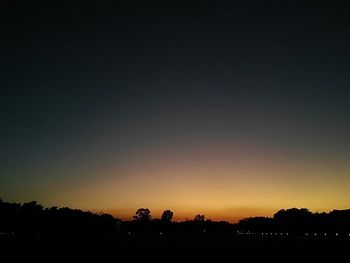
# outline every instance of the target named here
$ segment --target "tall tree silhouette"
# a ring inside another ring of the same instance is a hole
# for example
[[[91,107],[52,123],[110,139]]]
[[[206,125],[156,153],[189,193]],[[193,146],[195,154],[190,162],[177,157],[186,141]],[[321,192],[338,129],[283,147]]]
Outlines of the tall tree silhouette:
[[[147,222],[151,220],[151,213],[149,209],[147,208],[139,208],[136,212],[134,216],[133,216],[136,221],[143,222]]]
[[[167,222],[171,222],[173,217],[173,213],[174,214],[171,210],[165,210],[162,214],[161,219],[163,220],[161,221]]]

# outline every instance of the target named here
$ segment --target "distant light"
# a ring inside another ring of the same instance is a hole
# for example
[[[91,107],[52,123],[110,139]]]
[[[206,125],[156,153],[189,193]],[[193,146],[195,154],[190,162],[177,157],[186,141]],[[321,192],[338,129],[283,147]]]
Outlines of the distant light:
[[[307,236],[308,236],[308,233],[304,234]]]
[[[288,235],[288,233],[285,234]]]
[[[317,233],[314,233],[314,236],[317,236]]]
[[[128,235],[131,235],[131,232],[128,232]]]
[[[163,235],[163,233],[161,232],[158,234]]]
[[[281,232],[280,235],[283,235]]]
[[[327,233],[324,233],[325,236],[327,236]]]
[[[271,236],[273,233],[270,233]]]
[[[274,234],[277,235],[277,233]]]
[[[336,233],[336,236],[338,236],[338,233]]]
[[[204,228],[203,232],[205,233],[206,231]]]

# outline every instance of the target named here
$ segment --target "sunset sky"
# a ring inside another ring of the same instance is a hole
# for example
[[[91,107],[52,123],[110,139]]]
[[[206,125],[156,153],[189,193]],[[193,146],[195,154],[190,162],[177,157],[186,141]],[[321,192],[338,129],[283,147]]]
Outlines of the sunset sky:
[[[175,220],[192,219],[199,212],[209,219],[234,221],[247,216],[271,216],[280,208],[306,207],[313,211],[325,211],[350,208],[350,52],[350,25],[346,9],[342,4],[294,1],[203,1],[184,4],[179,1],[75,1],[24,1],[2,1],[0,5],[0,91],[0,199],[10,202],[24,202],[36,200],[45,206],[65,206],[98,212],[107,212],[123,219],[131,219],[137,208],[148,207],[156,218],[166,209],[174,210]]]

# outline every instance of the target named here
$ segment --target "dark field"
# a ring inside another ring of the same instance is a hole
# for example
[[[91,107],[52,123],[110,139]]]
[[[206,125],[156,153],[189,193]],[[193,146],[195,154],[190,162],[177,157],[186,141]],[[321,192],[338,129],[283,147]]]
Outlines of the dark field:
[[[173,261],[182,262],[186,261],[235,262],[239,260],[252,260],[280,262],[301,261],[307,260],[312,262],[323,260],[330,262],[340,261],[346,262],[347,254],[350,248],[350,237],[335,238],[327,237],[312,238],[296,237],[276,237],[242,236],[225,234],[215,235],[204,233],[199,235],[186,234],[135,236],[131,235],[109,236],[50,236],[20,237],[14,235],[1,237],[1,258],[7,260],[1,262],[8,262],[33,260],[46,262],[59,261],[74,261],[79,262],[89,260],[100,262],[107,260],[111,262],[139,261],[148,262]]]

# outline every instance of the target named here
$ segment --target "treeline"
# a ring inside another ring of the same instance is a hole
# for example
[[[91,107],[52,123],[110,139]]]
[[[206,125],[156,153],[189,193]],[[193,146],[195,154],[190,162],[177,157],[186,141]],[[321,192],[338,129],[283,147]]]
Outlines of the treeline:
[[[85,212],[77,209],[50,207],[52,208],[46,208],[34,201],[22,204],[3,202],[0,198],[0,233],[32,234],[33,235],[49,233],[66,234],[77,234],[81,235],[86,234],[104,234],[117,232],[118,220],[107,214],[101,214],[101,215],[90,212]]]
[[[139,208],[136,212],[132,221],[121,221],[108,214],[98,214],[90,212],[85,212],[77,209],[50,207],[52,208],[45,208],[34,201],[22,204],[3,202],[0,198],[0,233],[32,234],[35,235],[48,233],[80,235],[103,234],[114,234],[118,233],[127,235],[148,234],[162,235],[167,234],[196,233],[208,234],[213,233],[224,233],[232,235],[232,233],[259,233],[263,234],[277,232],[292,235],[305,235],[305,233],[336,234],[349,235],[350,231],[350,210],[334,210],[329,213],[313,213],[305,208],[299,209],[295,208],[279,210],[272,218],[268,217],[252,217],[241,220],[237,223],[233,224],[223,221],[218,221],[206,220],[204,215],[199,214],[194,216],[194,219],[181,222],[173,222],[173,217],[174,213],[170,210],[165,210],[160,219],[152,219],[151,212],[148,208]]]
[[[209,233],[225,233],[232,234],[233,225],[227,222],[223,221],[218,221],[206,220],[204,215],[200,214],[196,214],[193,220],[188,220],[180,222],[173,222],[173,217],[174,213],[170,210],[165,210],[162,214],[160,219],[152,219],[151,212],[148,208],[139,208],[133,217],[135,219],[132,221],[126,221],[122,222],[122,227],[121,232],[126,233],[131,235],[146,234],[154,234],[158,235],[169,234],[176,235],[174,234],[191,233],[195,234],[202,233],[200,234]]]
[[[350,237],[350,210],[334,210],[329,213],[313,213],[306,208],[296,209],[298,208],[282,209],[275,213],[273,217],[252,217],[243,219],[234,225],[224,221],[216,221],[206,220],[204,215],[197,214],[193,220],[181,222],[171,223],[173,213],[169,210],[164,211],[161,219],[152,219],[149,209],[145,208],[139,208],[134,217],[134,221],[123,222],[123,229],[132,233],[153,232],[157,232],[161,233],[166,232],[179,233],[183,232],[204,233],[253,233],[266,234],[299,235],[330,235],[334,236],[339,235],[345,235]],[[170,213],[171,217],[164,216]]]
[[[295,208],[287,209],[288,210],[283,209],[274,214],[273,218],[265,217],[253,217],[240,220],[235,227],[241,231],[260,232],[285,232],[293,234],[321,234],[340,234],[340,233],[349,235],[350,231],[350,210],[334,210],[329,213],[313,213],[305,208],[299,209]]]

